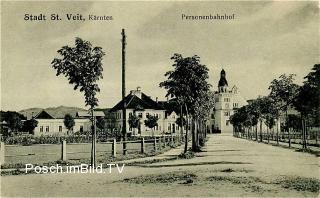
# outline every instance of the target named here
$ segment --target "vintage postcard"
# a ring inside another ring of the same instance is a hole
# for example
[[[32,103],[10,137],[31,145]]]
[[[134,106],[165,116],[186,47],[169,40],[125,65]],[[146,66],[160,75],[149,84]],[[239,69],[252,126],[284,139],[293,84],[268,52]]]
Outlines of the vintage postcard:
[[[1,197],[320,197],[320,72],[319,1],[49,1],[16,1],[2,0],[1,5],[1,103],[0,123]]]

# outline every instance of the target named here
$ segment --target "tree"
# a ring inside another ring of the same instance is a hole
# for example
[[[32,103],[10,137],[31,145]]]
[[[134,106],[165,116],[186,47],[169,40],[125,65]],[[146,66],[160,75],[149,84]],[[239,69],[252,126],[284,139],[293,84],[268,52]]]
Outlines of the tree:
[[[74,84],[74,90],[77,90],[79,87],[80,92],[84,92],[85,101],[85,105],[89,106],[89,110],[91,114],[92,130],[92,138],[91,161],[91,165],[94,166],[96,159],[95,157],[96,153],[96,134],[95,119],[93,113],[94,107],[98,106],[98,100],[95,95],[100,92],[100,88],[96,82],[101,78],[103,78],[102,73],[103,70],[102,65],[102,60],[105,53],[103,52],[101,47],[92,47],[92,45],[89,41],[85,41],[80,38],[75,38],[75,47],[64,46],[56,52],[63,58],[54,58],[51,63],[53,68],[57,71],[56,76],[63,75],[68,78],[70,84]]]
[[[24,123],[23,129],[31,134],[33,133],[35,128],[37,127],[38,123],[38,121],[34,119],[29,119],[31,120],[26,120]]]
[[[184,117],[180,117],[180,115],[176,120],[175,124],[176,123],[179,127],[182,127],[186,125],[186,119]]]
[[[152,129],[153,132],[154,127],[158,126],[157,120],[158,122],[158,117],[156,116],[149,115],[145,121],[144,120],[145,126],[146,126],[151,129]]]
[[[130,116],[128,121],[129,123],[130,128],[137,129],[135,128],[139,128],[140,124],[140,119],[134,112],[134,114]]]
[[[307,116],[311,118],[310,120],[313,126],[320,126],[320,64],[315,64],[312,69],[312,71],[303,79],[306,79],[301,87],[299,88],[297,96],[293,102],[294,107],[301,113],[304,118],[308,117]]]
[[[189,57],[184,57],[180,54],[174,54],[171,58],[174,62],[173,66],[173,70],[166,72],[165,75],[168,79],[160,83],[160,87],[163,87],[168,90],[166,96],[169,97],[175,98],[180,106],[184,106],[186,113],[187,123],[189,123],[189,114],[191,115],[192,125],[192,149],[195,151],[199,150],[199,147],[197,139],[196,122],[197,124],[199,118],[196,114],[197,109],[202,105],[201,102],[204,97],[209,90],[211,85],[207,82],[208,78],[208,68],[200,63],[200,57],[196,55]],[[186,133],[185,148],[185,152],[187,151],[188,137],[188,129]],[[187,125],[187,129],[189,128]]]
[[[7,123],[8,127],[9,128],[11,132],[17,132],[23,128],[23,124],[22,120],[26,120],[27,118],[23,115],[17,112],[13,111],[1,111],[0,118],[1,122],[5,121]]]
[[[8,126],[11,130],[13,132],[18,132],[23,126],[23,124],[21,118],[18,114],[14,113],[10,114],[9,114],[6,121],[7,121]]]
[[[102,117],[98,117],[96,120],[96,125],[98,129],[103,130],[105,127],[106,122],[104,118]]]
[[[64,118],[64,124],[67,129],[68,129],[67,134],[69,135],[73,128],[75,124],[74,118],[69,114],[66,114]]]
[[[278,78],[280,79],[274,79],[269,86],[270,92],[269,96],[272,98],[276,105],[279,110],[284,110],[286,117],[285,115],[286,122],[284,123],[287,123],[288,116],[288,110],[289,106],[293,101],[296,96],[297,95],[299,86],[293,82],[296,75],[294,74],[289,74],[288,76],[284,74],[283,74]],[[289,136],[289,147],[291,146],[290,131],[287,131]]]
[[[106,126],[106,122],[105,118],[101,117],[98,117],[96,120],[96,124],[97,128],[101,131],[99,132],[103,132],[103,130],[104,130]]]

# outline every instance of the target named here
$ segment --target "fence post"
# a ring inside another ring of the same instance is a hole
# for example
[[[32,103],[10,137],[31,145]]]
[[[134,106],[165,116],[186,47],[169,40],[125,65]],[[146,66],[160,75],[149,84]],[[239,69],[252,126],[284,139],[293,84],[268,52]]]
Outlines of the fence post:
[[[61,150],[61,159],[62,161],[66,161],[67,159],[67,155],[66,144],[66,140],[62,140],[62,144],[60,145],[62,145]]]
[[[145,151],[144,146],[145,148],[144,138],[142,138],[141,141],[141,153],[144,154],[144,149]]]
[[[291,148],[291,137],[290,128],[288,128],[288,140],[289,148]]]
[[[4,142],[1,141],[0,146],[0,161],[1,159],[0,163],[1,165],[5,163],[5,146]]]
[[[158,138],[154,137],[154,141],[153,145],[154,147],[154,151],[157,152],[157,139]]]
[[[112,146],[112,156],[115,157],[116,157],[116,139],[113,139]]]

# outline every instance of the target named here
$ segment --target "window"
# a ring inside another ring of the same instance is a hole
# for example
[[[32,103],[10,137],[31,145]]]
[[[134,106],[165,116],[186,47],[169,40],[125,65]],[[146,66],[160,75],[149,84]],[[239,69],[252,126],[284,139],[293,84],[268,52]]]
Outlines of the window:
[[[129,127],[129,131],[132,131],[132,127]]]
[[[59,132],[62,132],[62,126],[59,126]]]
[[[226,126],[229,126],[229,122],[231,121],[227,120],[226,121]]]
[[[149,116],[149,113],[146,113],[146,118],[150,117]]]
[[[168,125],[168,130],[171,131],[171,124]]]
[[[230,102],[230,98],[224,98],[224,102]]]
[[[225,106],[225,108],[229,108],[229,103],[226,103]]]
[[[214,119],[214,113],[211,114],[211,119]]]
[[[132,117],[133,114],[130,112],[129,114],[129,118]]]
[[[231,114],[227,111],[225,111],[224,114],[225,116],[229,116]]]
[[[49,126],[46,126],[46,132],[49,132]]]
[[[219,98],[217,98],[216,97],[215,102],[219,102]]]
[[[238,103],[233,103],[233,107],[236,108],[238,108]]]
[[[40,132],[43,132],[43,126],[40,126]]]
[[[140,118],[142,118],[142,113],[139,113],[138,116]]]
[[[83,126],[81,124],[80,128],[80,132],[83,132]]]

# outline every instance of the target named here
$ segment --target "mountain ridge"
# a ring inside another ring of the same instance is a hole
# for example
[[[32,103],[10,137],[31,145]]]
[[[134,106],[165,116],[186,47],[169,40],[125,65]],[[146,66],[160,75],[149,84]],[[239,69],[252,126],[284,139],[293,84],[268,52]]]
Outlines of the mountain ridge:
[[[80,111],[87,111],[87,110],[82,108],[76,107],[71,107],[60,105],[62,106],[44,108],[32,107],[33,108],[24,109],[18,112],[20,113],[27,117],[27,119],[31,119],[33,117],[31,116],[36,116],[37,114],[43,110],[44,110],[49,113],[49,114],[55,118],[64,118],[65,114],[70,114],[74,117],[75,117],[77,112]]]

